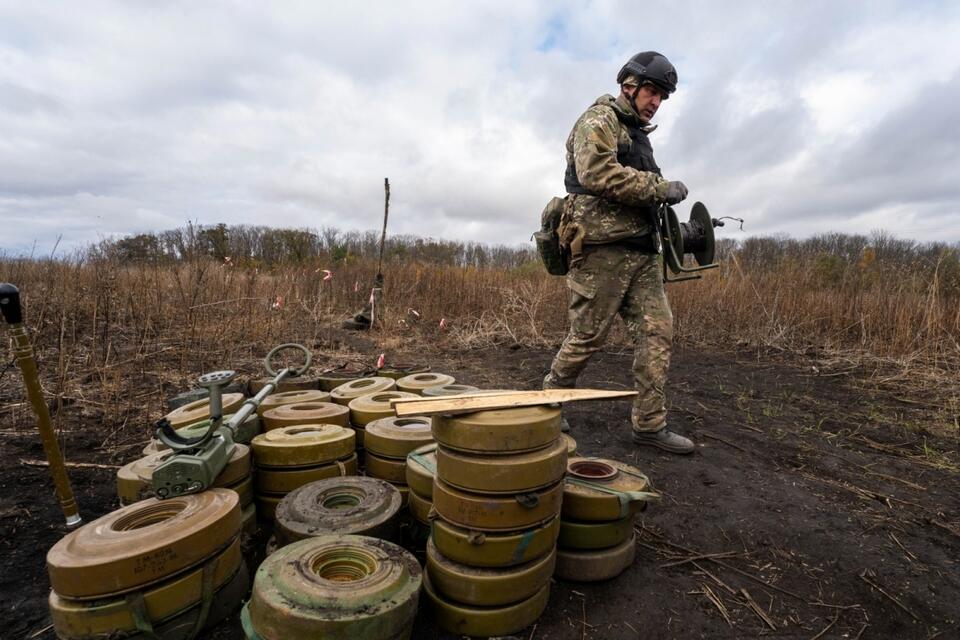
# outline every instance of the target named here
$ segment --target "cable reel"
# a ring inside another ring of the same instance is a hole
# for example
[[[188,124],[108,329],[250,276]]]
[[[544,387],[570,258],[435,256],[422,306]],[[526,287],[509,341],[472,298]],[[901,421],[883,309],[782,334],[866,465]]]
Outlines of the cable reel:
[[[668,283],[702,278],[700,271],[716,268],[720,265],[714,262],[715,256],[715,243],[714,228],[724,226],[723,220],[711,218],[705,205],[699,201],[693,205],[688,222],[680,222],[673,208],[665,204],[661,206],[657,213],[657,230],[664,255],[663,268],[663,280]],[[692,254],[697,266],[684,267],[685,254]],[[681,275],[671,276],[670,272]]]

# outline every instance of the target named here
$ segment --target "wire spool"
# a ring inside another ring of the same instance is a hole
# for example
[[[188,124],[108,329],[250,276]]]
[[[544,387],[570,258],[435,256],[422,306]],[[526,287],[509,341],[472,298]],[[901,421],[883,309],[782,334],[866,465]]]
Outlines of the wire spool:
[[[413,518],[418,522],[426,526],[430,526],[430,522],[429,515],[432,508],[432,503],[429,499],[418,494],[416,491],[410,490],[408,496],[407,504],[408,510]]]
[[[158,620],[151,615],[150,605],[147,605],[147,617],[144,621],[144,632],[128,629],[121,631],[112,627],[105,633],[95,633],[92,629],[106,627],[113,622],[106,622],[110,614],[107,606],[110,601],[91,603],[92,622],[85,619],[81,620],[79,608],[84,604],[60,598],[56,603],[57,611],[51,606],[51,617],[54,621],[54,628],[57,637],[63,640],[101,640],[105,638],[121,637],[125,640],[192,640],[198,637],[204,637],[204,632],[217,626],[236,610],[249,590],[250,580],[246,562],[241,562],[239,568],[225,584],[214,591],[210,599],[209,607],[204,607],[202,601],[166,619]],[[51,604],[56,593],[51,592]]]
[[[433,480],[436,473],[436,443],[432,443],[419,447],[408,454],[406,459],[405,478],[406,484],[410,486],[411,490],[426,498],[432,498]]]
[[[261,432],[261,421],[259,415],[252,414],[238,426],[232,440],[236,443],[248,444],[252,438]],[[194,438],[204,435],[210,426],[210,420],[206,419],[199,422],[194,423],[176,430],[177,434],[186,438]],[[224,415],[224,421],[229,420],[235,414]],[[163,445],[164,449],[168,450],[167,446]]]
[[[343,477],[317,481],[299,488],[288,494],[281,502],[276,511],[276,534],[282,545],[309,537],[331,534],[346,535],[364,535],[391,540],[399,540],[399,525],[397,516],[403,504],[400,492],[386,481],[363,477]]]
[[[225,547],[240,532],[241,514],[238,496],[233,490],[211,489],[204,492],[161,501],[151,498],[117,510],[87,524],[68,534],[53,546],[47,554],[47,567],[52,587],[62,597],[81,599],[94,598],[136,590],[161,580],[201,561]]]
[[[259,467],[256,476],[257,493],[280,494],[284,495],[304,485],[321,480],[331,478],[357,475],[358,471],[357,455],[353,453],[343,459],[322,465],[296,468],[272,467]]]
[[[438,595],[455,602],[475,606],[497,606],[518,602],[531,596],[549,581],[554,572],[555,551],[531,562],[504,568],[491,568],[475,567],[455,562],[441,554],[433,542],[429,541],[426,548],[426,570]]]
[[[200,399],[182,406],[164,416],[175,430],[210,418],[210,412],[209,399]],[[222,410],[224,414],[236,412],[242,405],[245,397],[240,393],[229,393],[222,396]]]
[[[275,386],[274,393],[305,390],[317,390],[319,387],[319,378],[314,376],[302,376],[300,377],[288,377]],[[261,391],[267,383],[273,382],[274,378],[259,378],[250,380],[248,384],[248,389],[251,396],[255,395]]]
[[[510,531],[531,528],[559,514],[563,490],[563,482],[539,490],[513,495],[487,495],[464,492],[444,483],[438,475],[435,479],[432,497],[435,511],[447,521],[460,526],[485,531]]]
[[[426,365],[402,363],[400,364],[395,364],[382,367],[377,370],[377,375],[379,376],[392,378],[396,380],[417,373],[425,373],[430,371],[430,366]]]
[[[335,403],[327,402],[312,402],[306,403],[283,405],[265,412],[262,419],[265,431],[291,426],[323,424],[332,424],[344,427],[349,427],[349,410],[345,407]]]
[[[569,520],[592,522],[618,520],[636,513],[646,501],[657,496],[649,493],[650,485],[648,478],[635,467],[615,460],[592,458],[573,458],[568,461],[563,500],[563,518]]]
[[[559,518],[555,517],[540,525],[526,530],[506,532],[483,532],[459,527],[439,518],[431,519],[432,539],[439,552],[453,561],[476,567],[508,567],[532,561],[550,553],[556,545],[560,524]]]
[[[625,570],[632,565],[636,554],[636,537],[634,532],[626,541],[617,546],[606,549],[590,550],[558,549],[556,566],[554,575],[559,579],[577,582],[595,582],[611,579],[619,575]]]
[[[431,372],[426,372],[422,373],[417,373],[402,377],[395,382],[398,390],[422,395],[425,388],[455,384],[456,381],[454,377],[446,374]]]
[[[265,467],[302,467],[329,464],[351,455],[355,449],[355,434],[352,429],[334,424],[306,424],[273,429],[254,438],[251,445],[258,468]],[[328,405],[336,407],[340,405]]]
[[[395,399],[412,398],[418,398],[416,394],[394,391],[384,391],[371,393],[357,397],[349,401],[350,418],[353,425],[360,427],[364,427],[376,420],[396,416],[390,401]]]
[[[217,591],[224,587],[240,569],[243,562],[240,540],[237,536],[227,547],[202,564],[179,574],[142,591],[143,604],[150,620],[160,621],[166,620],[200,603],[203,597],[203,578],[206,571],[211,587]],[[93,636],[115,636],[138,631],[135,616],[126,595],[92,601],[80,601],[64,598],[52,590],[48,599],[51,620],[58,636],[62,638],[87,638]]]
[[[257,572],[250,601],[243,609],[241,620],[247,637],[262,640],[286,640],[294,638],[361,638],[365,640],[391,640],[409,637],[416,613],[422,580],[422,570],[414,557],[396,545],[382,540],[352,536],[323,536],[297,542],[281,548],[265,560]]]
[[[561,519],[558,545],[564,549],[589,550],[608,548],[620,545],[633,535],[633,516],[628,516],[622,519],[605,522],[578,522]]]
[[[172,452],[168,450],[148,455],[127,464],[117,471],[117,493],[121,505],[128,505],[153,496],[152,478],[154,469],[171,456]],[[229,487],[240,482],[250,474],[252,468],[250,450],[246,445],[239,444],[234,447],[233,454],[215,481],[213,487]]]
[[[567,446],[568,459],[574,457],[577,452],[577,443],[575,439],[566,433],[561,433],[561,438]]]
[[[549,597],[549,581],[545,584],[532,596],[517,603],[495,607],[479,607],[461,604],[450,601],[437,594],[427,574],[423,577],[424,593],[439,626],[443,629],[454,634],[480,637],[507,636],[518,632],[535,622],[546,608]]]
[[[329,393],[315,389],[305,389],[280,392],[269,395],[262,401],[257,409],[257,414],[261,416],[267,411],[274,408],[288,404],[295,404],[307,402],[330,402],[331,397]]]
[[[433,397],[450,396],[474,393],[480,391],[479,388],[471,385],[457,384],[447,384],[430,387],[423,389],[421,396],[428,397]]]
[[[437,474],[445,483],[465,491],[484,493],[515,493],[534,490],[554,484],[565,475],[567,463],[567,445],[561,438],[557,438],[552,445],[532,452],[494,456],[482,456],[459,453],[441,446],[436,450]]]
[[[417,416],[399,418],[394,416],[381,418],[367,424],[364,444],[368,452],[384,457],[405,459],[411,451],[429,444],[433,441],[430,418]]]
[[[391,391],[396,390],[396,381],[391,378],[374,376],[355,380],[339,385],[331,391],[331,397],[334,402],[343,405],[347,405],[354,399],[366,395]]]
[[[374,454],[368,450],[365,453],[364,463],[365,467],[365,474],[369,477],[382,479],[392,483],[401,484],[405,483],[405,476],[406,459],[399,459],[385,458]]]
[[[530,451],[542,448],[554,442],[560,435],[560,408],[551,406],[534,406],[499,410],[490,410],[455,416],[439,415],[432,417],[432,429],[435,440],[444,446],[461,452],[492,455]]]

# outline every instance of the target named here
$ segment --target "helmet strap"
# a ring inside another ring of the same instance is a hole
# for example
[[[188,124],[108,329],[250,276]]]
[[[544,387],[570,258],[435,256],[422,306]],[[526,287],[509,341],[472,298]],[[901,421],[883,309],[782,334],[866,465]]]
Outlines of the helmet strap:
[[[629,97],[631,106],[634,108],[635,112],[639,113],[639,109],[637,107],[636,100],[638,96],[641,85],[637,85],[634,89],[633,93],[630,93],[625,90],[626,88],[624,85],[621,90]]]

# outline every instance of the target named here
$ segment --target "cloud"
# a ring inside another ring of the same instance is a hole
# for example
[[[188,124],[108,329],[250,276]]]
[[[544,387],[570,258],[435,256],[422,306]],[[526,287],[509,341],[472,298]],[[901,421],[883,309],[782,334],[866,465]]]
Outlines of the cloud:
[[[514,3],[276,3],[269,6],[237,2],[117,3],[0,3],[0,215],[6,252],[53,245],[59,233],[68,249],[109,235],[166,229],[191,221],[365,230],[379,227],[385,176],[392,184],[391,232],[491,242],[527,243],[546,199],[562,190],[564,140],[575,119],[599,94],[615,91],[615,74],[626,58],[641,49],[659,49],[677,63],[681,88],[662,108],[653,144],[666,176],[684,180],[715,214],[746,216],[748,232],[806,234],[871,224],[914,238],[960,240],[956,116],[960,61],[960,9],[950,4],[893,2],[870,4],[755,2],[721,7],[695,2],[649,3],[640,16],[631,2],[541,2]]]

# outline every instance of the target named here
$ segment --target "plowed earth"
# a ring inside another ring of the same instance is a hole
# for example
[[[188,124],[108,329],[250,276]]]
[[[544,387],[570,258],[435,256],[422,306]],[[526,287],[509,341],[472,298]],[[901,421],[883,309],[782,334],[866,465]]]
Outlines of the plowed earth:
[[[671,426],[699,444],[694,455],[683,457],[634,446],[630,440],[628,402],[598,402],[569,405],[566,410],[582,454],[614,458],[635,464],[648,474],[663,498],[637,518],[637,562],[619,578],[601,584],[553,583],[547,613],[517,638],[737,638],[763,636],[782,638],[960,638],[960,479],[956,436],[942,407],[871,387],[854,374],[823,374],[802,358],[774,354],[710,352],[688,348],[675,351],[669,386]],[[64,533],[47,469],[34,463],[44,457],[15,369],[0,377],[0,598],[4,612],[2,638],[52,638],[46,602],[49,585],[44,566],[45,551]],[[76,402],[60,409],[61,440],[70,462],[91,464],[69,470],[86,521],[104,514],[115,507],[115,467],[136,457],[151,430],[144,416],[130,417],[143,425],[106,424],[95,403]],[[394,361],[423,362],[480,388],[537,388],[553,353],[550,349],[492,348],[463,352],[412,350],[391,355]],[[583,387],[627,388],[631,354],[610,352],[598,354],[581,381]],[[422,606],[413,638],[444,638]],[[207,635],[212,638],[243,638],[237,614]],[[130,375],[130,393],[154,383],[139,375]],[[370,361],[379,350],[373,344],[356,358]],[[123,447],[111,435],[119,430],[128,436]]]

